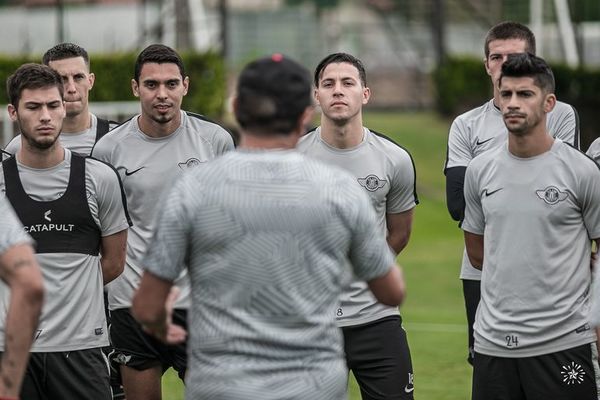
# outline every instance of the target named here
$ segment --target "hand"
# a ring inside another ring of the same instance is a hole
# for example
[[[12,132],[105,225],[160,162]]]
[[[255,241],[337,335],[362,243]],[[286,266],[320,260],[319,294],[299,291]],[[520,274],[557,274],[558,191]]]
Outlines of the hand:
[[[162,340],[169,344],[179,344],[185,342],[187,336],[187,332],[182,326],[178,325],[172,323],[172,315],[174,306],[176,301],[179,296],[180,292],[180,288],[173,286],[167,298],[166,305],[166,310],[167,314],[166,319],[166,327],[167,325],[166,336]]]

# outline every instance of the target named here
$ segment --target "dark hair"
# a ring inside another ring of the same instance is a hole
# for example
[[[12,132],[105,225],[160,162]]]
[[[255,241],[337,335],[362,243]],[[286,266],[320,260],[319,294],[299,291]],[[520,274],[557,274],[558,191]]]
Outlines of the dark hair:
[[[65,98],[62,78],[56,71],[45,65],[32,63],[28,63],[20,66],[7,80],[7,91],[9,103],[18,109],[18,104],[23,90],[28,89],[38,89],[43,88],[56,87],[59,91],[61,99]]]
[[[502,66],[499,84],[501,84],[503,77],[529,77],[533,78],[535,85],[541,88],[546,93],[553,93],[555,89],[555,82],[553,73],[551,69],[545,61],[545,60],[530,53],[521,53],[519,54],[510,54]]]
[[[295,61],[280,54],[274,54],[273,56],[264,58],[251,62],[243,69],[238,80],[235,112],[236,118],[243,129],[251,130],[253,134],[269,135],[274,134],[289,134],[296,128],[300,119],[306,108],[310,106],[312,101],[311,90],[311,80],[309,71]]]
[[[314,83],[315,87],[319,87],[319,81],[321,77],[323,72],[328,65],[334,63],[348,63],[354,66],[358,71],[361,82],[364,88],[367,86],[366,72],[364,67],[361,61],[357,58],[349,54],[345,53],[333,53],[324,58],[317,66],[314,73]]]
[[[536,41],[533,32],[526,26],[518,22],[506,21],[495,25],[488,32],[485,38],[484,51],[486,59],[489,57],[489,45],[491,41],[500,40],[519,39],[525,41],[526,46],[525,51],[534,54],[536,53]]]
[[[89,69],[89,57],[87,51],[82,47],[72,43],[60,43],[49,49],[45,52],[42,58],[42,63],[48,66],[51,61],[61,60],[71,58],[82,57]]]
[[[145,48],[138,56],[135,63],[134,72],[134,80],[139,83],[139,78],[142,68],[145,63],[156,63],[160,64],[167,63],[172,63],[178,66],[182,79],[186,76],[182,59],[176,51],[166,45],[158,44],[152,44]]]

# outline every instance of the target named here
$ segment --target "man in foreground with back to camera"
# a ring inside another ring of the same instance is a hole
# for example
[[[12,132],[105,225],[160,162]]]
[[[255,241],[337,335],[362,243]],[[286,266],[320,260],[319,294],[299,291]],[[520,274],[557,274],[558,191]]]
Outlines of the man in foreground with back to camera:
[[[473,400],[527,400],[550,399],[573,400],[597,400],[593,351],[597,335],[588,322],[591,276],[591,237],[598,247],[600,235],[600,170],[594,162],[579,151],[548,134],[546,117],[556,104],[553,74],[545,61],[530,54],[511,54],[503,65],[499,81],[500,107],[508,133],[508,143],[475,158],[468,166],[465,178],[465,216],[462,227],[465,232],[466,249],[472,265],[482,269],[481,296],[475,323],[475,351],[473,377]]]
[[[310,75],[307,70],[288,58],[276,54],[247,64],[240,76],[233,108],[242,130],[239,149],[210,162],[204,168],[193,170],[177,182],[168,197],[151,245],[143,264],[146,269],[133,304],[133,313],[147,331],[163,339],[174,340],[186,334],[170,323],[169,307],[165,304],[174,281],[183,269],[189,269],[192,287],[192,305],[190,309],[189,369],[186,381],[186,399],[346,399],[347,370],[345,365],[342,338],[333,318],[343,286],[349,282],[351,271],[366,281],[378,300],[396,307],[404,298],[404,284],[400,270],[394,263],[394,255],[381,235],[369,199],[346,172],[303,156],[294,149],[312,115]]]
[[[18,400],[24,373],[28,362],[30,348],[43,304],[44,292],[42,275],[35,257],[32,239],[24,230],[8,201],[4,196],[0,194],[0,278],[10,289],[11,297],[3,327],[6,338],[0,362],[0,399],[9,400]]]
[[[493,26],[485,36],[484,51],[485,55],[484,66],[493,86],[493,97],[483,105],[458,116],[453,122],[449,132],[447,156],[445,166],[447,205],[451,217],[456,221],[463,221],[465,203],[463,191],[465,170],[470,161],[476,156],[504,144],[508,138],[500,109],[500,100],[498,81],[502,66],[509,54],[529,52],[535,55],[536,49],[535,34],[526,26],[516,22],[506,21]],[[463,256],[460,277],[462,281],[468,328],[468,363],[473,363],[473,325],[480,296],[480,288],[481,272],[470,264],[467,254],[463,251]],[[579,149],[579,129],[577,113],[571,105],[558,101],[555,106],[547,115],[548,134]]]

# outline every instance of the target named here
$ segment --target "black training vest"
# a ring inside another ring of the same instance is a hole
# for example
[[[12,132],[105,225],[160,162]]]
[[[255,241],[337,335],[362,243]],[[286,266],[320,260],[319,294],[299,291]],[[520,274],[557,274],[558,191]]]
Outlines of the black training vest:
[[[87,200],[87,193],[85,185],[85,157],[72,153],[69,180],[65,193],[59,198],[52,201],[35,201],[28,196],[22,185],[19,175],[15,156],[2,162],[4,174],[6,193],[7,197],[27,231],[36,242],[36,253],[78,253],[98,256],[101,240],[101,233],[91,214]]]

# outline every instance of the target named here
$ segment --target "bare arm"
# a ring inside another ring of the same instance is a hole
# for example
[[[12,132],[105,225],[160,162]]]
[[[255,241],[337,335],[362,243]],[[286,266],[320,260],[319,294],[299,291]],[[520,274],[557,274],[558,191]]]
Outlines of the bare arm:
[[[102,237],[101,248],[101,265],[103,276],[103,282],[105,285],[115,279],[123,272],[125,263],[126,254],[127,230],[124,230],[108,236]]]
[[[141,325],[146,332],[165,342],[172,344],[180,343],[185,340],[187,333],[182,327],[172,324],[172,314],[173,306],[179,292],[172,290],[173,286],[172,282],[160,278],[150,272],[146,271],[143,275],[138,289],[133,299],[131,311],[133,316]]]
[[[5,324],[5,349],[0,364],[0,396],[4,396],[18,398],[24,373],[29,357],[29,352],[34,336],[34,331],[37,327],[44,296],[43,279],[32,248],[26,244],[21,244],[10,248],[0,256],[0,276],[11,289],[11,297]]]
[[[404,299],[406,293],[405,284],[400,266],[394,264],[386,274],[378,278],[373,279],[367,282],[370,289],[373,293],[377,300],[381,303],[392,306],[397,306],[401,304]]]
[[[413,209],[404,212],[395,214],[387,213],[386,216],[386,220],[388,232],[387,241],[389,245],[396,254],[400,253],[408,243],[412,229],[413,213]]]
[[[470,262],[473,267],[482,270],[484,251],[484,236],[464,231],[464,237],[467,254]]]

